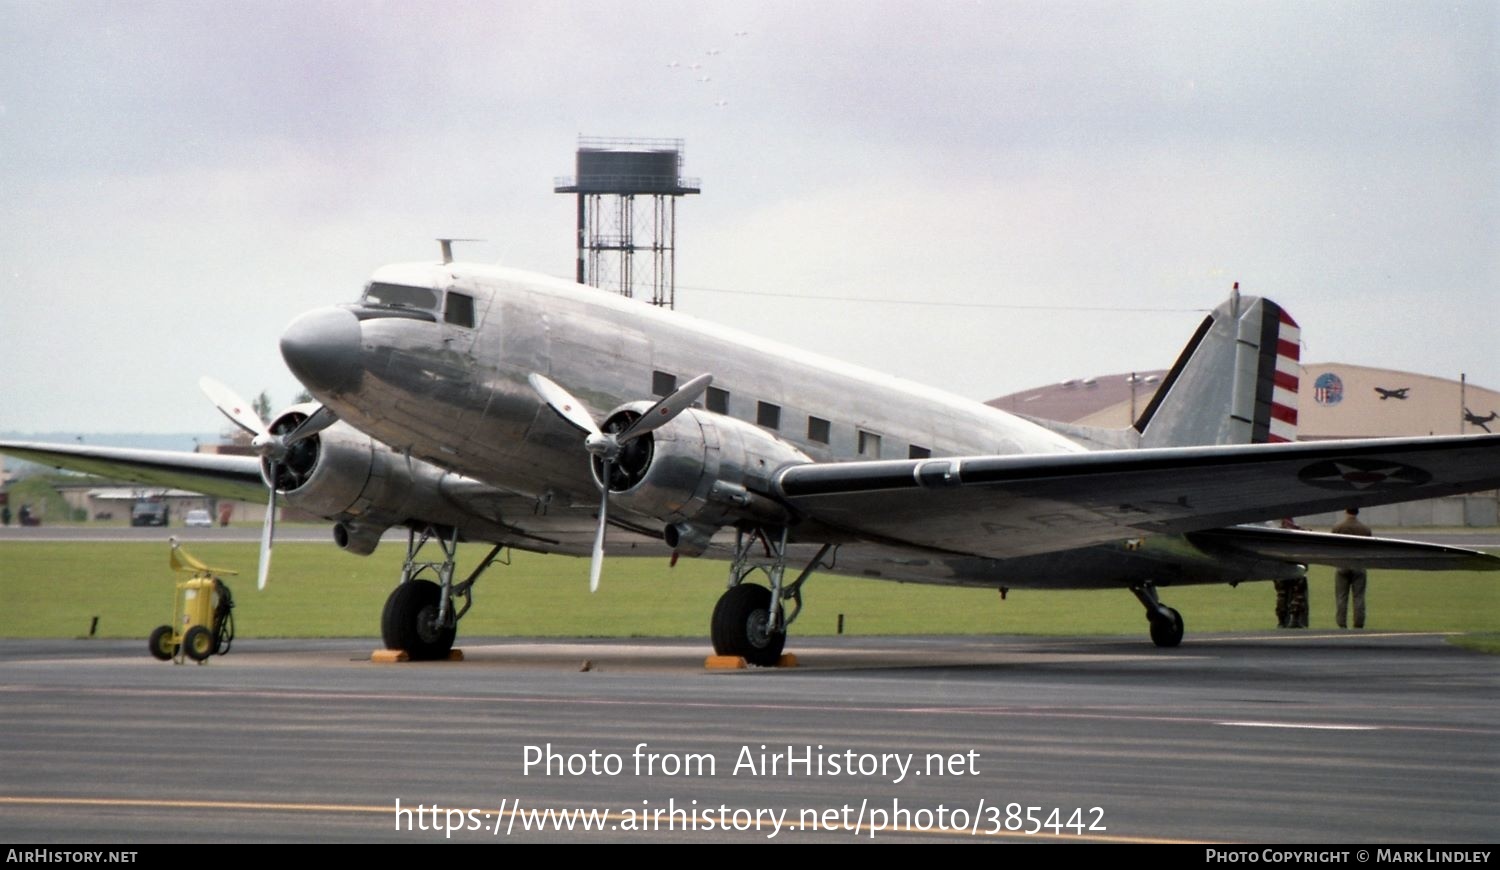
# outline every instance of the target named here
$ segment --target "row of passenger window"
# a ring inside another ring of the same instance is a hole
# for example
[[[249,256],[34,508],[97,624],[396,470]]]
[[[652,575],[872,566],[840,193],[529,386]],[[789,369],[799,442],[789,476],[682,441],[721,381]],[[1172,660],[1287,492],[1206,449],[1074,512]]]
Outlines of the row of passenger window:
[[[782,427],[782,406],[763,401],[757,401],[755,422],[761,427],[780,432]],[[857,433],[857,452],[862,458],[877,459],[881,457],[882,439],[880,434],[860,429]],[[810,442],[826,445],[831,444],[832,422],[809,414],[807,420],[806,439]],[[711,412],[730,416],[730,392],[717,387],[709,386],[704,398],[705,409]],[[660,371],[652,371],[652,390],[654,395],[665,397],[677,389],[677,375]],[[931,454],[930,448],[908,444],[908,459],[928,458]]]

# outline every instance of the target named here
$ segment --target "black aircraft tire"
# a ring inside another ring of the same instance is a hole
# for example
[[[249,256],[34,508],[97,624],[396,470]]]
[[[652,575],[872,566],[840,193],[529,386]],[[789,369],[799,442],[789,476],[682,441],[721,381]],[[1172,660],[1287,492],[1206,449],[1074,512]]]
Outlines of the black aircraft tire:
[[[153,657],[163,661],[169,661],[174,658],[178,650],[177,645],[172,642],[173,634],[172,626],[163,625],[153,630],[148,640],[148,647]]]
[[[182,648],[187,657],[199,662],[204,661],[214,654],[217,644],[213,632],[204,625],[193,625],[183,637]]]
[[[456,635],[456,626],[440,627],[434,626],[441,599],[441,588],[435,583],[425,580],[412,580],[399,585],[388,597],[382,615],[382,637],[386,647],[393,650],[404,650],[412,660],[435,660],[447,658],[452,649]]]
[[[786,631],[766,632],[765,627],[768,622],[772,594],[768,588],[748,583],[742,583],[727,590],[720,598],[715,607],[711,623],[711,634],[715,652],[720,655],[741,656],[749,663],[761,666],[773,666],[780,660],[786,639]]]
[[[1156,646],[1164,648],[1172,648],[1180,645],[1185,631],[1185,624],[1179,612],[1172,608],[1166,608],[1170,615],[1172,620],[1153,619],[1150,623],[1150,636]]]

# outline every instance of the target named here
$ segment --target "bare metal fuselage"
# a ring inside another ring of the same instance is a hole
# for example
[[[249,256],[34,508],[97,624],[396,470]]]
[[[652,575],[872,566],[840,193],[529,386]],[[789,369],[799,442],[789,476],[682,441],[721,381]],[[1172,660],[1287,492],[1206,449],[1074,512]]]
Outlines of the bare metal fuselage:
[[[578,285],[512,270],[455,263],[386,266],[371,280],[459,293],[474,299],[473,326],[396,316],[369,316],[359,321],[358,377],[332,391],[309,387],[344,420],[395,449],[496,489],[493,528],[511,530],[485,536],[531,550],[586,553],[598,497],[581,434],[540,401],[526,379],[537,372],[567,388],[601,421],[614,409],[661,394],[661,385],[709,372],[714,378],[710,409],[763,429],[815,462],[931,456],[1067,453],[1085,449],[1060,435],[988,406]],[[1011,559],[983,559],[889,541],[845,541],[837,550],[835,573],[916,582],[997,587],[1097,588],[1125,586],[1149,580],[1160,585],[1283,578],[1301,573],[1296,565],[1206,554],[1182,537],[1160,536]],[[613,552],[666,555],[659,520],[611,508]],[[728,558],[727,535],[721,535],[706,555]]]

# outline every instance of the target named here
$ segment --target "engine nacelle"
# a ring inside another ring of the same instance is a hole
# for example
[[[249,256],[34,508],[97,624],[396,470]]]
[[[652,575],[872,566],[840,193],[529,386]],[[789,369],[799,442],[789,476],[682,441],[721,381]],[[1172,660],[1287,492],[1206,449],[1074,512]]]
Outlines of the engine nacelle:
[[[633,513],[648,516],[664,524],[667,544],[689,556],[703,553],[714,531],[726,525],[746,520],[768,525],[786,524],[791,518],[784,505],[766,496],[775,473],[788,465],[813,461],[805,453],[761,428],[736,419],[691,408],[658,429],[625,444],[610,473],[611,504]],[[615,412],[605,423],[604,429],[617,432],[637,418],[647,403],[636,403]],[[602,479],[602,463],[595,460],[595,481]]]
[[[267,457],[262,460],[262,475],[296,508],[325,517],[360,517],[378,506],[382,513],[400,513],[401,506],[410,499],[414,484],[415,464],[409,469],[403,457],[346,424],[337,423],[319,433],[294,444],[278,463]],[[289,432],[308,416],[309,406],[297,406],[279,416],[269,427],[277,435]]]
[[[476,483],[419,459],[409,458],[341,421],[291,446],[281,461],[262,460],[262,475],[296,508],[335,521],[334,538],[340,548],[365,556],[373,551],[384,531],[394,525],[416,522],[451,527],[490,539],[504,532],[498,525],[462,508],[444,495],[447,490]],[[281,414],[269,428],[281,435],[294,429],[317,406],[297,406]]]

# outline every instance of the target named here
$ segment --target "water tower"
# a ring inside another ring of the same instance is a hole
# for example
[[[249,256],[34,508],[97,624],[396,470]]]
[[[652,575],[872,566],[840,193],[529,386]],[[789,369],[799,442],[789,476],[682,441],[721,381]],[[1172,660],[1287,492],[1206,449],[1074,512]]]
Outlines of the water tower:
[[[675,308],[675,213],[677,197],[700,192],[698,179],[682,178],[683,141],[679,139],[642,139],[579,137],[574,176],[555,179],[554,192],[577,194],[577,248],[576,281],[631,297],[650,288],[652,305]]]

